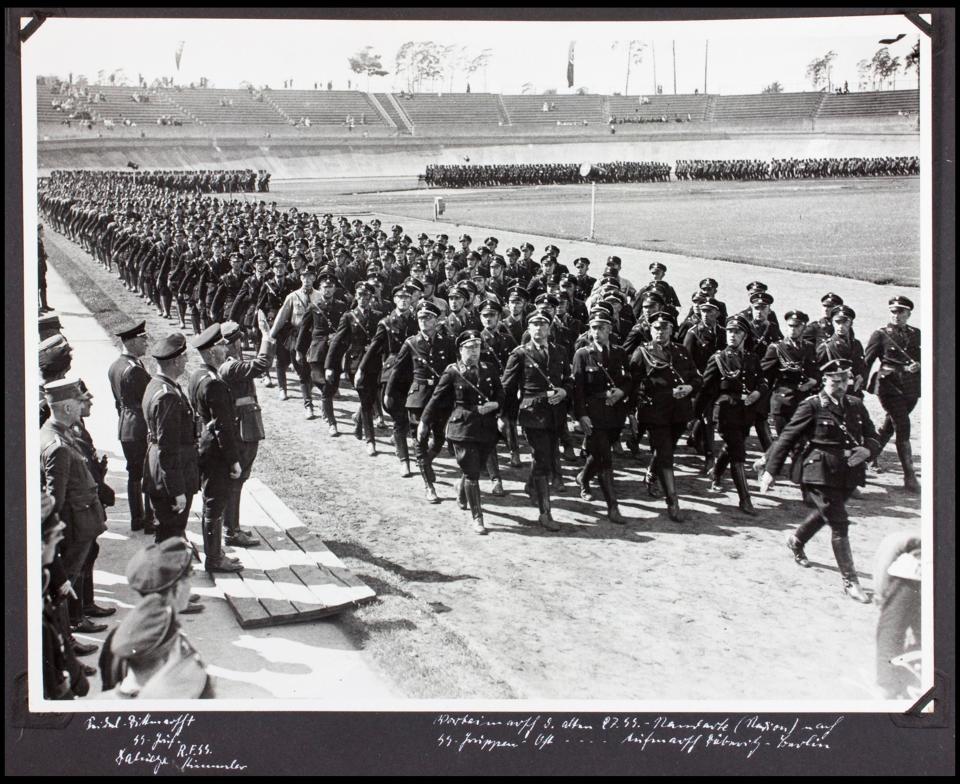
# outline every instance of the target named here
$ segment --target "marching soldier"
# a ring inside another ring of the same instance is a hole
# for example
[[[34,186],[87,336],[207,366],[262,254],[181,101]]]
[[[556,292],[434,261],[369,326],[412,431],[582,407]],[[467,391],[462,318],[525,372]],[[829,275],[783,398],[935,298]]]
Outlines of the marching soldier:
[[[675,522],[683,522],[674,477],[674,451],[676,443],[693,417],[693,403],[701,385],[701,379],[696,367],[684,348],[671,340],[676,321],[672,313],[663,311],[650,316],[651,340],[640,345],[631,356],[629,365],[635,399],[638,424],[648,431],[653,457],[651,466],[664,491],[669,518]]]
[[[237,560],[225,557],[222,550],[223,518],[231,493],[231,480],[239,480],[242,471],[240,466],[234,402],[229,386],[220,378],[217,369],[227,357],[227,346],[219,324],[213,324],[189,342],[200,354],[202,365],[191,375],[188,387],[190,401],[202,427],[198,454],[203,503],[202,530],[205,554],[205,569],[209,572],[237,572],[243,569]]]
[[[386,407],[383,401],[401,348],[406,340],[418,332],[417,321],[409,308],[416,288],[402,283],[393,289],[394,310],[379,321],[374,336],[360,362],[355,379],[355,384],[359,394],[368,399],[379,394],[381,404],[392,419],[393,439],[403,478],[411,474],[409,459],[405,407],[397,405],[398,401],[394,400],[392,409]],[[372,407],[373,399],[366,404]]]
[[[845,504],[856,488],[865,484],[865,462],[879,452],[875,428],[860,398],[845,393],[852,376],[852,363],[845,359],[831,359],[820,367],[824,385],[819,394],[810,396],[802,402],[773,447],[761,478],[761,491],[766,492],[772,485],[787,456],[802,439],[805,443],[799,479],[805,495],[816,507],[787,541],[797,563],[805,568],[810,565],[804,551],[805,544],[826,524],[830,526],[833,549],[842,578],[845,593],[856,601],[870,603],[859,584],[848,537],[849,520]]]
[[[144,467],[147,451],[147,424],[144,418],[142,403],[146,389],[151,379],[142,362],[149,341],[145,329],[145,322],[141,322],[133,327],[115,333],[124,344],[120,357],[109,367],[108,376],[119,417],[118,435],[126,462],[128,503],[130,511],[132,532],[142,530],[147,534],[155,533],[155,519],[149,496],[143,486]]]
[[[444,442],[444,420],[438,416],[433,417],[425,431],[419,427],[420,417],[430,399],[444,369],[456,360],[456,349],[453,339],[444,331],[438,331],[439,309],[430,303],[421,303],[417,313],[418,333],[403,342],[384,394],[384,407],[391,412],[404,400],[409,425],[417,425],[417,436],[415,444],[415,458],[425,486],[425,496],[429,503],[440,503],[434,487],[436,479],[432,464],[433,459],[440,451]],[[433,447],[428,446],[432,435]],[[408,430],[404,429],[404,439]]]
[[[620,512],[614,487],[612,455],[612,446],[618,443],[626,419],[631,388],[631,381],[626,369],[626,356],[621,348],[610,344],[611,321],[606,309],[596,309],[589,317],[590,343],[575,352],[572,365],[574,415],[579,422],[586,438],[587,459],[583,469],[577,475],[581,498],[588,501],[593,500],[589,485],[591,478],[597,476],[607,507],[608,520],[616,524],[625,524],[626,520]]]
[[[441,376],[420,418],[417,435],[418,442],[427,440],[437,421],[445,418],[448,411],[452,411],[446,421],[445,437],[453,446],[455,457],[462,475],[458,485],[458,499],[461,509],[470,509],[475,531],[482,535],[487,533],[484,522],[479,483],[480,470],[488,464],[489,454],[495,449],[498,438],[497,415],[505,402],[498,366],[481,358],[482,339],[477,331],[465,331],[457,338],[460,361],[448,365]]]
[[[295,290],[295,284],[287,275],[286,262],[279,256],[272,256],[273,276],[264,280],[259,292],[256,308],[261,333],[266,334],[271,333],[271,325],[275,324],[276,319],[288,295]],[[291,357],[286,347],[286,342],[292,329],[289,325],[275,338],[277,345],[276,367],[277,379],[281,400],[288,401],[287,378],[287,369],[290,363]]]
[[[834,359],[845,359],[851,361],[851,383],[845,394],[863,397],[867,371],[862,344],[853,335],[853,322],[857,313],[848,305],[838,305],[831,312],[833,334],[817,345],[817,362],[821,366]]]
[[[836,307],[844,304],[843,299],[838,295],[831,292],[826,294],[821,298],[822,314],[818,320],[808,324],[804,331],[803,339],[809,342],[816,348],[819,344],[833,335],[834,329],[831,314]]]
[[[639,301],[646,293],[654,292],[658,293],[665,304],[679,309],[681,304],[679,299],[674,289],[663,279],[668,268],[662,262],[652,262],[648,268],[651,275],[652,281],[646,284],[639,289],[636,296]]]
[[[148,494],[157,519],[156,538],[157,543],[176,536],[184,537],[192,500],[200,485],[197,449],[196,416],[188,398],[177,381],[186,368],[186,338],[180,333],[174,333],[155,343],[151,353],[159,368],[145,390],[142,405],[147,431],[148,448],[144,476],[144,488]]]
[[[877,436],[881,451],[894,433],[897,452],[903,469],[905,488],[912,493],[918,493],[920,489],[914,465],[910,440],[910,414],[918,402],[921,392],[920,360],[921,356],[921,332],[907,323],[912,313],[914,303],[905,296],[895,296],[888,301],[892,319],[887,326],[874,332],[869,339],[864,355],[864,373],[868,374],[875,361],[879,361],[879,369],[870,379],[868,391],[878,396],[886,415]]]
[[[699,313],[699,321],[687,331],[683,339],[683,346],[701,376],[705,371],[710,358],[726,344],[725,332],[719,321],[721,311],[718,302],[712,298],[703,297],[696,305]],[[691,435],[689,445],[699,447],[705,459],[701,475],[708,476],[715,466],[713,412],[701,408],[698,404],[694,412],[696,419]],[[703,396],[697,396],[696,400],[697,404],[704,401]]]
[[[783,335],[778,326],[771,318],[772,313],[770,307],[775,299],[765,290],[756,290],[750,297],[751,327],[746,346],[757,354],[758,359],[763,359],[770,345],[782,339]],[[770,448],[772,441],[768,420],[770,409],[769,393],[765,393],[752,408],[755,416],[752,424],[756,431],[763,452]]]
[[[728,318],[726,325],[726,347],[713,355],[707,364],[703,377],[702,400],[698,404],[702,410],[712,409],[714,422],[724,444],[711,476],[711,490],[722,492],[721,480],[728,463],[738,493],[740,510],[748,515],[756,515],[750,496],[745,472],[746,450],[745,442],[748,431],[756,416],[750,409],[762,396],[767,388],[757,355],[745,346],[751,323],[740,314]]]
[[[529,342],[521,345],[510,354],[503,376],[506,412],[513,411],[533,452],[533,463],[529,483],[540,513],[539,522],[547,531],[560,531],[560,525],[551,517],[550,478],[554,470],[554,457],[559,451],[559,437],[564,424],[565,408],[564,402],[572,393],[572,381],[563,351],[549,340],[551,318],[538,310],[528,318]]]
[[[227,356],[217,371],[223,382],[229,387],[236,415],[238,461],[241,469],[240,474],[229,481],[229,495],[223,515],[223,527],[226,533],[226,544],[236,547],[258,546],[260,541],[242,529],[240,523],[240,504],[243,485],[250,475],[258,450],[258,445],[265,437],[260,406],[258,402],[254,379],[269,372],[276,349],[276,343],[268,334],[264,335],[257,356],[251,360],[243,360],[241,348],[242,327],[234,322],[228,321],[221,325],[221,335],[227,346]]]

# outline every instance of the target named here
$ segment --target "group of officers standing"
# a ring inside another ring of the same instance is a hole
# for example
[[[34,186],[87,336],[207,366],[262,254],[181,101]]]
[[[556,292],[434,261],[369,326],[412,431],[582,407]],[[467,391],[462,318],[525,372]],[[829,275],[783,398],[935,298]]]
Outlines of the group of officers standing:
[[[496,444],[505,440],[513,467],[520,467],[520,430],[533,454],[526,488],[544,529],[557,532],[550,497],[563,490],[562,459],[578,461],[570,414],[587,458],[576,478],[581,497],[590,500],[599,486],[611,523],[622,524],[612,468],[623,442],[636,454],[646,432],[652,455],[646,483],[649,494],[664,497],[670,519],[683,522],[674,472],[674,449],[691,424],[688,442],[704,457],[703,470],[718,491],[729,466],[743,514],[754,515],[745,469],[747,434],[755,429],[765,455],[755,464],[767,488],[791,455],[794,475],[814,509],[789,544],[798,563],[808,565],[802,547],[819,527],[829,523],[846,590],[862,599],[846,536],[846,499],[864,480],[865,466],[894,434],[908,492],[919,490],[909,442],[909,415],[919,398],[920,334],[906,323],[914,306],[905,296],[890,299],[891,324],[872,333],[865,350],[853,334],[854,311],[832,292],[824,296],[819,320],[795,309],[783,314],[784,333],[771,307],[774,298],[759,280],[748,285],[746,307],[729,315],[714,279],[702,279],[686,314],[660,263],[650,264],[651,280],[638,288],[621,274],[621,259],[610,256],[599,279],[589,275],[590,260],[577,258],[570,273],[551,244],[537,262],[529,242],[500,256],[495,236],[474,250],[469,235],[459,237],[459,249],[445,236],[419,236],[417,245],[395,225],[388,236],[378,223],[264,209],[250,205],[153,199],[159,233],[211,226],[213,258],[225,251],[241,283],[229,312],[237,320],[202,323],[191,341],[204,362],[183,391],[178,385],[187,343],[181,333],[160,340],[152,352],[160,370],[139,399],[146,434],[145,487],[162,537],[183,533],[190,497],[202,487],[208,569],[232,571],[240,566],[221,554],[220,529],[226,527],[231,545],[250,546],[233,510],[263,433],[253,378],[266,375],[276,354],[278,379],[293,363],[309,420],[313,418],[313,388],[319,389],[322,414],[332,438],[340,434],[332,403],[343,381],[354,384],[360,404],[353,431],[376,456],[375,422],[389,414],[402,475],[411,475],[409,440],[428,502],[438,504],[433,463],[448,440],[462,474],[456,494],[478,533],[486,533],[479,487],[482,471],[493,480],[492,494],[503,494]],[[878,395],[888,415],[878,433],[861,403],[864,390]],[[267,258],[239,253],[242,240],[249,249],[266,227],[277,242]],[[241,358],[243,333],[259,338],[260,351],[252,361]],[[121,406],[136,411],[138,390]],[[723,448],[714,456],[715,432]]]

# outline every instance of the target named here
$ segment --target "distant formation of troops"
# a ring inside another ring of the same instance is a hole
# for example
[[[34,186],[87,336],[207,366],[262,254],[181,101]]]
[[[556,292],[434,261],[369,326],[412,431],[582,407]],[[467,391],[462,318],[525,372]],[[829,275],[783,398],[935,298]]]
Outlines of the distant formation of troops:
[[[150,380],[137,364],[145,348],[142,324],[120,333],[126,352],[111,371],[127,458],[132,520],[161,539],[182,534],[192,495],[202,492],[206,565],[210,571],[237,571],[241,566],[222,553],[222,541],[244,548],[258,542],[240,527],[238,497],[264,434],[254,381],[275,366],[282,400],[288,398],[287,371],[294,367],[307,420],[315,420],[314,391],[330,438],[341,433],[333,401],[344,383],[355,387],[361,408],[349,426],[371,456],[377,456],[376,428],[389,416],[401,475],[419,474],[427,503],[439,504],[433,463],[448,443],[461,472],[456,495],[478,535],[487,533],[479,477],[486,472],[494,495],[503,495],[497,443],[504,441],[511,467],[521,467],[521,432],[533,457],[525,489],[545,531],[562,530],[552,513],[552,498],[564,491],[563,462],[584,463],[576,476],[577,491],[587,501],[599,489],[611,523],[624,525],[613,472],[614,456],[640,455],[640,439],[647,434],[651,456],[645,482],[650,497],[663,497],[670,520],[683,523],[674,453],[682,436],[703,458],[702,471],[720,491],[728,469],[738,494],[740,513],[755,516],[747,474],[747,436],[754,430],[764,453],[753,465],[767,489],[787,462],[812,510],[787,543],[798,565],[808,566],[803,546],[822,526],[829,525],[845,591],[863,602],[848,543],[846,504],[889,439],[894,437],[908,493],[920,490],[910,446],[910,414],[920,398],[920,331],[908,324],[914,303],[900,295],[889,300],[890,320],[863,344],[854,336],[855,311],[835,293],[824,294],[816,319],[794,308],[776,316],[773,296],[761,281],[750,282],[743,302],[728,309],[713,278],[703,278],[685,310],[659,261],[649,265],[650,279],[638,286],[621,274],[621,258],[610,255],[595,278],[585,257],[563,264],[558,246],[548,245],[536,260],[530,242],[501,253],[496,236],[476,246],[469,235],[410,238],[398,224],[384,231],[379,220],[362,221],[133,185],[118,188],[109,173],[50,185],[40,196],[41,211],[54,228],[86,246],[107,269],[148,268],[150,283],[138,292],[152,299],[160,315],[172,317],[162,287],[173,293],[182,330],[189,314],[202,367],[181,387],[188,341],[181,332],[158,339],[150,351],[160,370]],[[878,431],[861,403],[864,392],[877,395],[887,415]],[[252,359],[244,359],[243,343],[260,348]]]
[[[920,168],[919,156],[884,157],[804,158],[773,159],[769,161],[757,160],[677,160],[675,174],[677,180],[776,180],[821,178],[918,176]]]
[[[69,187],[79,187],[94,174],[107,175],[118,186],[123,187],[135,182],[139,186],[154,186],[168,190],[195,193],[220,193],[269,192],[270,173],[264,170],[255,171],[251,169],[237,170],[153,170],[139,171],[135,168],[130,171],[95,172],[86,170],[54,170],[50,176],[52,183]]]

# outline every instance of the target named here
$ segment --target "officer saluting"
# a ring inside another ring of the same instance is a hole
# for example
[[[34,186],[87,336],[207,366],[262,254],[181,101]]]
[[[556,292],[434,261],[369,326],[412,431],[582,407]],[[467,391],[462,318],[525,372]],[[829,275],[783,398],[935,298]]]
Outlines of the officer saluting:
[[[120,356],[109,368],[108,376],[119,417],[118,435],[126,462],[126,468],[128,475],[127,494],[130,511],[132,531],[144,530],[148,535],[154,533],[154,516],[149,496],[143,489],[142,484],[147,448],[147,425],[143,414],[142,401],[151,377],[140,360],[146,352],[148,337],[145,330],[145,321],[116,333],[123,343],[123,350]]]
[[[848,537],[849,520],[845,505],[857,487],[865,484],[865,461],[879,452],[875,428],[861,400],[845,393],[852,375],[852,362],[844,359],[834,359],[822,364],[823,388],[820,393],[804,399],[774,445],[761,478],[761,491],[766,492],[772,485],[787,456],[801,440],[806,440],[798,479],[806,496],[816,507],[787,541],[797,563],[805,568],[810,565],[804,552],[804,545],[827,523],[831,528],[833,549],[842,578],[845,592],[858,602],[870,603],[859,584]]]
[[[240,466],[234,402],[229,387],[220,377],[216,369],[226,360],[227,344],[223,339],[220,324],[213,324],[190,341],[201,357],[202,365],[191,376],[188,387],[190,399],[202,426],[199,448],[199,463],[203,502],[203,514],[202,529],[205,553],[205,569],[209,572],[237,572],[243,569],[236,559],[225,557],[222,551],[223,516],[231,493],[231,480],[239,479],[243,470]]]
[[[237,449],[241,471],[240,476],[230,479],[229,494],[223,517],[227,545],[239,547],[259,546],[259,540],[241,529],[239,518],[241,493],[244,482],[248,479],[257,454],[259,443],[265,436],[254,379],[268,373],[275,355],[276,343],[268,334],[264,334],[257,356],[251,360],[242,359],[241,343],[243,327],[231,320],[220,325],[222,338],[227,344],[228,357],[219,367],[218,374],[230,389],[236,414],[237,432]]]
[[[458,496],[461,508],[469,507],[476,532],[481,535],[487,533],[484,523],[479,484],[480,471],[487,465],[491,451],[495,449],[498,438],[497,415],[505,402],[497,363],[481,360],[482,339],[477,331],[467,330],[457,338],[460,360],[446,367],[420,419],[417,436],[419,441],[425,441],[437,421],[442,421],[448,411],[453,408],[446,425],[445,436],[451,442],[462,476],[458,484]]]
[[[910,414],[918,402],[921,391],[920,361],[921,357],[921,331],[907,324],[913,309],[913,302],[904,296],[895,296],[889,300],[890,324],[871,335],[864,353],[864,372],[868,374],[874,362],[879,360],[879,369],[870,379],[868,391],[878,396],[886,415],[878,434],[881,451],[894,433],[897,452],[903,468],[905,489],[916,494],[921,490],[914,467],[910,438]]]
[[[148,448],[144,477],[144,488],[150,497],[158,522],[156,533],[157,542],[176,536],[184,537],[192,499],[199,488],[199,476],[195,414],[189,400],[176,380],[182,375],[186,367],[186,338],[180,333],[173,333],[156,343],[150,353],[158,364],[158,371],[147,386],[143,397],[142,408],[147,427]]]

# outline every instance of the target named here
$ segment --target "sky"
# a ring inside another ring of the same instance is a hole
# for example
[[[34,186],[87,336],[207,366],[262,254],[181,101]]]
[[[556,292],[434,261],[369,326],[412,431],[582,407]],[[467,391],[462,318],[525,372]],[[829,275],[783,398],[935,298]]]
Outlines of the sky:
[[[205,76],[214,87],[234,88],[244,81],[279,89],[291,78],[296,89],[309,89],[332,81],[335,89],[368,89],[367,79],[351,72],[346,58],[368,45],[381,55],[389,75],[369,80],[371,91],[400,90],[406,85],[394,74],[394,55],[406,40],[465,45],[474,53],[491,49],[489,65],[469,78],[472,92],[520,93],[527,84],[536,92],[555,88],[561,95],[582,87],[593,93],[624,93],[627,86],[625,41],[643,41],[643,62],[630,68],[629,94],[650,94],[659,83],[665,94],[674,93],[673,61],[676,56],[676,92],[754,93],[776,80],[789,92],[813,89],[805,74],[807,63],[833,49],[837,54],[833,68],[834,87],[848,80],[851,91],[857,89],[857,61],[873,57],[881,39],[907,35],[889,51],[903,60],[920,33],[903,15],[880,17],[702,22],[527,22],[390,20],[386,21],[326,20],[48,19],[24,46],[23,57],[39,74],[86,76],[94,82],[100,70],[108,74],[121,67],[132,84],[141,73],[149,82],[158,77],[171,77],[184,86]],[[575,88],[567,89],[566,66],[570,43],[575,42]],[[898,75],[896,87],[916,88],[916,74]],[[174,53],[181,40],[184,45],[179,71],[175,67]],[[458,93],[466,89],[466,79],[458,76],[451,88]]]

